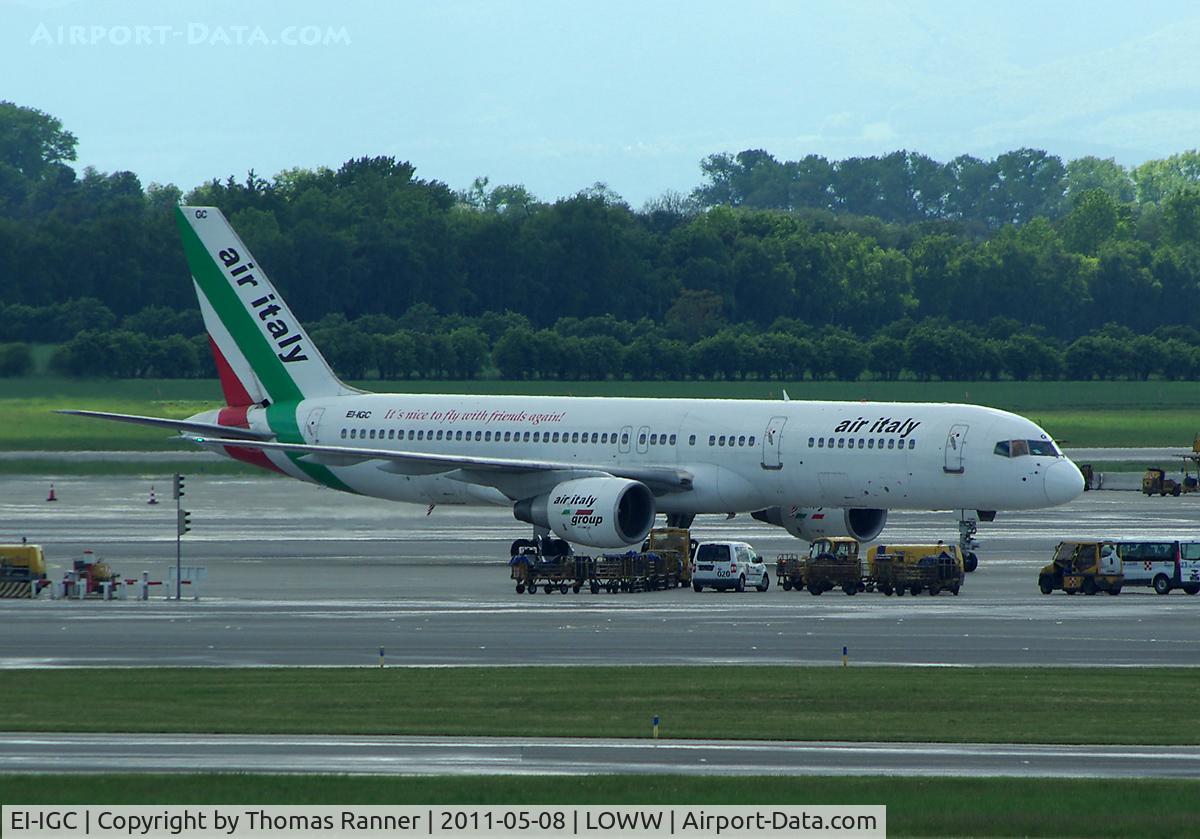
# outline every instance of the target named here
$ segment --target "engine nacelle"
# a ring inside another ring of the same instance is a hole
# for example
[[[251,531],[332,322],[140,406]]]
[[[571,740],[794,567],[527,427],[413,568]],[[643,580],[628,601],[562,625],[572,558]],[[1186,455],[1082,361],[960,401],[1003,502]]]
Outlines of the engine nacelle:
[[[822,537],[851,536],[862,542],[872,541],[879,536],[887,521],[887,510],[866,508],[820,508],[780,507],[776,506],[751,513],[754,519],[784,528],[791,535],[809,542]]]
[[[653,526],[656,513],[655,499],[648,487],[638,481],[609,477],[573,479],[557,485],[551,493],[518,502],[514,505],[514,516],[521,521],[548,528],[561,538],[574,543],[603,548],[618,548],[642,542]]]

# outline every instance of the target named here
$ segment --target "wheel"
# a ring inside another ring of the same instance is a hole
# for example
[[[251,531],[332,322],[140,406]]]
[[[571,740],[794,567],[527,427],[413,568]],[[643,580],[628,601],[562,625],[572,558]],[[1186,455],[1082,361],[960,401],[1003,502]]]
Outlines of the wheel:
[[[1195,595],[1200,593],[1200,584],[1187,584],[1183,586],[1183,590],[1186,594],[1191,595]]]
[[[1039,589],[1043,595],[1050,595],[1053,590],[1053,585],[1049,581],[1043,580],[1039,580]]]
[[[802,580],[798,580],[793,583],[793,587],[795,591],[800,592],[805,589],[805,584]]]
[[[928,592],[929,596],[937,596],[940,592],[940,588],[935,585],[929,587]]]
[[[515,587],[516,593],[520,594],[525,592],[525,587],[523,583],[517,583]]]
[[[579,593],[582,587],[581,583],[576,582],[572,587],[573,593]]]
[[[703,591],[704,586],[698,583],[693,583],[693,590],[698,593]]]
[[[590,590],[593,595],[598,594],[600,590],[600,586],[598,582],[592,581],[590,584]]]
[[[820,586],[814,585],[810,585],[809,590],[810,594],[814,596],[818,596],[822,594],[822,590]]]
[[[531,595],[536,593],[538,587],[533,583],[529,583],[526,588],[526,592]]]
[[[957,596],[960,592],[960,584],[955,584],[949,588],[953,595]]]
[[[1172,490],[1171,495],[1178,498],[1181,494],[1181,487],[1177,484]]]
[[[847,596],[851,596],[857,593],[857,584],[847,583],[842,586],[844,592]]]
[[[769,590],[770,584],[770,577],[768,573],[764,573],[760,584],[756,587],[759,592],[765,592]]]
[[[561,582],[559,585],[559,589],[560,593],[565,594],[567,593],[569,587],[566,582]]]
[[[894,592],[893,588],[889,586],[883,586],[879,589],[885,596],[892,596]]]
[[[1160,574],[1153,579],[1153,587],[1156,594],[1161,595],[1165,595],[1169,593],[1171,589],[1171,581],[1164,575]]]
[[[548,595],[552,593],[554,589],[553,583],[546,583],[544,586],[544,593]]]
[[[1108,590],[1108,594],[1112,596],[1118,596],[1121,592],[1121,586],[1116,586]]]
[[[898,586],[895,592],[897,596],[902,596],[906,593],[906,588],[902,586]]]
[[[1064,591],[1068,596],[1072,596],[1076,594],[1077,592],[1076,590],[1072,589],[1064,589]]]
[[[790,591],[792,588],[792,584],[790,578],[783,577],[781,581],[781,585],[785,591]]]
[[[744,592],[746,587],[746,583],[745,574],[739,576],[738,580],[735,587],[737,592]]]
[[[978,566],[978,556],[973,552],[967,552],[963,558],[964,572],[969,573],[974,572]]]
[[[1082,586],[1082,590],[1085,595],[1090,596],[1095,595],[1096,591],[1097,591],[1094,579],[1090,577],[1084,579]]]
[[[915,596],[915,595],[919,595],[923,587],[919,585],[912,585],[910,588],[910,593]]]

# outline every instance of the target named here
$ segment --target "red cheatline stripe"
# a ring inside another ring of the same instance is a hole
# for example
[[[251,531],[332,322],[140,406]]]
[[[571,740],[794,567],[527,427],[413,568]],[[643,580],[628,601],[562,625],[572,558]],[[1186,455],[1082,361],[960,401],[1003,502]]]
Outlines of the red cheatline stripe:
[[[233,446],[225,446],[224,449],[229,456],[235,459],[257,467],[277,472],[281,474],[287,474],[270,460],[264,451]]]
[[[230,457],[257,467],[285,474],[282,470],[271,461],[265,452],[261,450],[234,446],[224,446],[225,451]],[[239,406],[221,409],[218,414],[218,424],[238,428],[249,428],[248,415],[249,406]]]
[[[220,382],[227,404],[232,407],[250,406],[253,401],[242,383],[233,370],[215,342],[209,334],[208,339],[217,369]]]

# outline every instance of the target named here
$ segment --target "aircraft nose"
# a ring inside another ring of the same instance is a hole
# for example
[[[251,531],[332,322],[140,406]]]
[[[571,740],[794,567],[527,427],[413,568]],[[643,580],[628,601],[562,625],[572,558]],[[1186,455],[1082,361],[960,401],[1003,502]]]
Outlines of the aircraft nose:
[[[1069,460],[1064,459],[1049,466],[1044,475],[1044,488],[1047,499],[1051,505],[1064,504],[1078,497],[1084,491],[1084,479],[1079,469]]]

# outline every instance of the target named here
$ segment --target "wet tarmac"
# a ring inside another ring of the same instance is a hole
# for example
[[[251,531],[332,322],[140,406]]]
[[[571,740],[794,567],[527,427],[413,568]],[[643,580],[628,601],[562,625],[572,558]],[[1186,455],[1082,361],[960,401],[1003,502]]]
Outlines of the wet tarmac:
[[[939,665],[1200,665],[1200,597],[1128,589],[1119,597],[1041,596],[1035,576],[1062,538],[1200,538],[1200,497],[1148,498],[1132,492],[1091,492],[1062,509],[1006,514],[979,528],[981,564],[958,596],[809,595],[773,587],[765,593],[694,593],[690,589],[630,594],[517,594],[508,578],[507,547],[529,532],[504,509],[421,507],[360,498],[280,479],[188,479],[185,499],[194,527],[183,539],[182,564],[206,569],[199,600],[168,601],[157,585],[149,602],[0,601],[6,630],[0,643],[0,666],[230,665],[375,665],[382,645],[389,665],[663,664],[713,662],[840,664],[843,645],[852,663]],[[147,505],[151,480],[138,478],[57,478],[55,503],[46,503],[49,479],[16,477],[0,480],[0,543],[28,538],[45,546],[54,577],[86,548],[103,558],[124,577],[166,580],[175,557],[175,512],[166,477],[154,482],[159,505]],[[729,521],[716,516],[697,519],[697,538],[745,538],[769,558],[805,547],[782,531],[741,516]],[[957,539],[956,514],[892,513],[883,537],[893,543]]]

